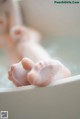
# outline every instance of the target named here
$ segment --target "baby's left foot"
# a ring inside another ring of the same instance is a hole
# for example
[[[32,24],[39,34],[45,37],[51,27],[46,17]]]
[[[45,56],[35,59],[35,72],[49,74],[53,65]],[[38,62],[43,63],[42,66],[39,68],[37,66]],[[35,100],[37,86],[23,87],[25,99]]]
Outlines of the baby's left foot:
[[[27,79],[27,75],[28,73],[32,68],[34,64],[35,63],[31,62],[33,61],[27,58],[23,58],[21,61],[21,62],[18,63],[11,66],[9,73],[8,71],[8,76],[9,80],[10,80],[17,86],[30,85],[29,81]]]
[[[28,74],[27,76],[28,80],[30,83],[31,84],[42,87],[43,86],[47,86],[48,85],[53,81],[57,79],[66,78],[64,77],[69,77],[70,75],[70,71],[63,65],[58,61],[56,60],[50,60],[48,61],[43,61],[36,63],[32,69]]]

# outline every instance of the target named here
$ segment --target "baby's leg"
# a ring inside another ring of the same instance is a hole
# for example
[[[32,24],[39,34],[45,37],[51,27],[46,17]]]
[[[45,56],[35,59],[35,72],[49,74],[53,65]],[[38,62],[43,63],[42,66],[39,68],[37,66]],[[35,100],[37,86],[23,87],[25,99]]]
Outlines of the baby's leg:
[[[27,75],[28,73],[32,68],[34,64],[35,63],[31,62],[33,61],[27,58],[23,58],[22,61],[16,64],[12,65],[12,66],[9,72],[8,73],[9,76],[7,77],[17,86],[30,85],[30,84],[27,79]]]
[[[23,23],[22,16],[20,12],[21,12],[19,4],[19,1],[15,0],[9,0],[8,3],[8,7],[10,7],[5,10],[8,11],[9,17],[9,22],[10,28],[11,28],[16,25],[22,25]]]
[[[1,12],[0,15],[0,35],[2,35],[6,33],[7,31],[8,33],[8,20],[7,15],[3,12]]]
[[[31,59],[35,62],[39,61],[40,60],[47,59],[51,58],[50,57],[46,50],[38,43],[33,40],[35,39],[31,37],[33,36],[31,32],[29,32],[29,31],[26,27],[18,26],[16,27],[15,27],[11,30],[11,34],[10,32],[12,38],[17,45],[18,50],[21,54],[23,57],[27,57]]]
[[[24,23],[23,22],[23,21],[20,8],[19,3],[19,1],[15,0],[7,0],[6,2],[2,4],[2,9],[3,7],[2,12],[4,8],[4,12],[7,16],[9,21],[8,27],[9,25],[9,29],[15,29],[13,27],[21,25],[22,27]],[[41,35],[35,30],[31,28],[29,28],[27,27],[29,33],[32,40],[35,39],[33,40],[37,42],[40,41]]]

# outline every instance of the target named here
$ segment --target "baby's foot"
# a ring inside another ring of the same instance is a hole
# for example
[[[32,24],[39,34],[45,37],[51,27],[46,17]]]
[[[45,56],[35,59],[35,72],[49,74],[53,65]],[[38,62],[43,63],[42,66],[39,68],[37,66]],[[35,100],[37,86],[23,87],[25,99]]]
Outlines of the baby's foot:
[[[57,79],[65,78],[66,77],[70,76],[70,71],[59,62],[60,61],[54,60],[49,61],[51,60],[47,61],[44,61],[36,63],[32,69],[28,74],[27,76],[28,80],[30,83],[31,84],[38,86],[39,86],[43,87],[41,86],[47,86],[48,85],[53,81]]]
[[[17,42],[19,42],[23,41],[21,42],[26,41],[39,41],[40,39],[39,34],[35,31],[31,29],[27,28],[23,26],[15,26],[10,30],[10,34],[13,40]]]
[[[12,74],[14,70],[14,66],[13,65],[8,73],[8,79],[14,83],[16,85],[14,86],[20,87],[18,86],[22,86],[18,81],[14,79]]]
[[[27,58],[23,58],[22,61],[16,64],[12,65],[12,66],[9,72],[7,73],[9,74],[8,78],[17,86],[30,85],[30,84],[27,79],[27,74],[32,68],[34,64],[35,63],[31,62],[33,61]]]
[[[29,39],[29,34],[27,32],[25,27],[21,26],[15,26],[10,30],[10,34],[12,38],[15,42],[19,42]]]

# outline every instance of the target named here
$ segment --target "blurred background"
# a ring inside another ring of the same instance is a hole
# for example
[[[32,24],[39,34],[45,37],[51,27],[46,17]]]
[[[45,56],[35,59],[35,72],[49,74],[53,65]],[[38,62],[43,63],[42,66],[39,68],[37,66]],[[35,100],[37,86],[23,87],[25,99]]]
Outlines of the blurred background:
[[[67,36],[76,37],[80,37],[80,4],[55,4],[54,1],[56,0],[22,0],[21,2],[20,0],[23,16],[25,23],[32,27],[33,27],[41,31],[42,33],[55,36]],[[67,1],[69,0],[65,0]]]

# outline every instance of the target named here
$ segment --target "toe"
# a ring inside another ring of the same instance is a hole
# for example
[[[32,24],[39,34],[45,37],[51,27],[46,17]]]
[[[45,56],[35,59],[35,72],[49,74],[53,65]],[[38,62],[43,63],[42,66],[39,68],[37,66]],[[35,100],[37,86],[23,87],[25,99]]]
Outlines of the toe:
[[[34,70],[39,71],[40,71],[41,68],[44,67],[44,62],[42,61],[39,62],[34,65]]]
[[[41,76],[38,72],[34,72],[32,71],[28,74],[27,78],[30,84],[40,87],[43,87],[49,85],[51,82],[51,78],[47,77],[45,77],[47,79],[44,79],[44,77],[45,76]]]
[[[23,68],[26,70],[31,70],[34,65],[33,61],[27,58],[23,58],[21,62],[22,62]]]
[[[44,66],[44,62],[40,61],[39,64],[41,67]]]
[[[9,70],[8,75],[9,76],[13,75],[12,74]]]
[[[11,68],[11,72],[15,71],[14,70],[15,65],[12,65]]]
[[[29,83],[34,85],[37,79],[37,74],[36,76],[37,73],[32,70],[32,71],[28,73],[27,78],[27,79],[29,82]]]
[[[18,86],[23,86],[21,84],[12,77],[12,73],[10,72],[8,72],[8,79],[13,82],[15,86],[20,87]]]
[[[41,69],[42,70],[46,65],[47,67],[48,63],[47,61],[41,61],[35,64],[33,69],[36,71],[39,71],[39,73]]]

